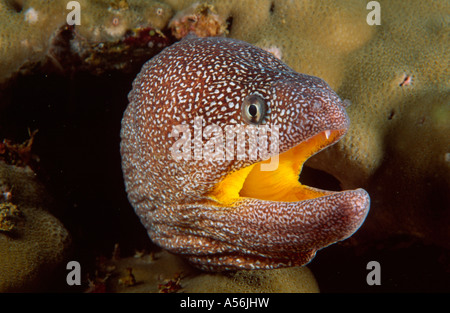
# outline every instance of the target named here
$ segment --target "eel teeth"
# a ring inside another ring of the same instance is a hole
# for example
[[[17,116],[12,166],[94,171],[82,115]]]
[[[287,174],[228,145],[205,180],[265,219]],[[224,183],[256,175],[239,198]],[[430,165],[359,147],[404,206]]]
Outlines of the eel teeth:
[[[331,131],[330,130],[326,130],[325,133],[326,140],[327,138],[328,140],[331,133]]]

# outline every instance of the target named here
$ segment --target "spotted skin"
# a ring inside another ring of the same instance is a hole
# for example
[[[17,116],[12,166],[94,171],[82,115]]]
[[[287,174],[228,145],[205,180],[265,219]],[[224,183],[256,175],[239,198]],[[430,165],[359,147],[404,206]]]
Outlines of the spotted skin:
[[[295,202],[272,201],[241,197],[231,204],[223,204],[209,196],[214,187],[227,175],[261,160],[237,159],[208,162],[202,159],[173,160],[170,149],[178,139],[170,135],[176,125],[185,124],[194,130],[196,117],[201,117],[205,125],[245,125],[241,112],[241,104],[246,96],[256,93],[266,100],[268,110],[263,124],[279,126],[279,153],[286,151],[313,136],[327,130],[342,130],[341,138],[350,124],[342,101],[323,80],[296,72],[269,53],[247,43],[227,38],[199,38],[189,36],[164,50],[145,64],[133,84],[133,88],[129,95],[129,104],[122,119],[121,142],[122,167],[129,200],[154,242],[171,252],[183,255],[196,266],[204,270],[217,271],[243,269],[265,269],[303,265],[309,262],[318,250],[352,235],[362,224],[369,209],[369,196],[363,189],[330,193],[322,197]]]

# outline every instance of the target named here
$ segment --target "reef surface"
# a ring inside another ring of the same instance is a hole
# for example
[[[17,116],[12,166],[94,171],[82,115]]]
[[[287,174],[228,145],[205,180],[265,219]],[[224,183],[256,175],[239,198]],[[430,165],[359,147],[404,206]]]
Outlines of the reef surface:
[[[50,7],[47,2],[2,0],[0,4],[0,24],[9,26],[0,28],[0,142],[24,142],[38,128],[32,147],[35,158],[29,159],[32,171],[58,205],[52,213],[54,223],[71,234],[73,251],[69,259],[78,259],[87,271],[95,271],[95,259],[102,255],[110,255],[113,246],[118,242],[124,255],[132,256],[135,249],[155,249],[126,199],[120,166],[119,143],[120,123],[132,82],[144,62],[188,31],[210,34],[217,34],[246,41],[269,51],[297,71],[322,78],[344,99],[352,103],[347,109],[351,122],[349,132],[337,145],[318,154],[307,162],[302,179],[320,188],[341,190],[363,187],[372,195],[371,211],[361,229],[352,238],[319,253],[310,265],[321,291],[408,291],[449,291],[450,177],[449,33],[449,1],[379,1],[381,9],[381,25],[367,25],[367,1],[267,1],[263,0],[199,2],[201,7],[193,6],[195,1],[81,1],[81,26],[67,25],[67,1],[54,1]],[[84,277],[82,287],[67,287],[64,271],[58,284],[44,287],[46,274],[16,278],[15,286],[33,286],[34,290],[54,290],[83,291],[88,289],[88,277]],[[379,260],[386,276],[381,286],[367,286],[365,279],[367,261]],[[21,222],[13,207],[7,206],[2,228],[8,229],[11,221]],[[55,259],[63,268],[68,259],[63,258],[58,244],[51,244],[55,248],[47,260],[51,264]],[[30,260],[19,254],[19,260]],[[0,232],[3,242],[7,235]],[[24,214],[35,217],[25,209]]]

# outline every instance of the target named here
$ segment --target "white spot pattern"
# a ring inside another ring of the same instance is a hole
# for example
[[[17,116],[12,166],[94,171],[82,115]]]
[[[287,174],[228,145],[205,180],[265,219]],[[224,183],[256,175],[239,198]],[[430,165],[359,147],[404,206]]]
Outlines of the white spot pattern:
[[[124,114],[121,133],[121,150],[124,178],[129,199],[153,241],[172,252],[184,255],[198,267],[208,270],[271,268],[302,265],[312,259],[318,249],[349,236],[360,226],[368,210],[368,195],[362,190],[335,193],[329,196],[300,202],[274,202],[243,198],[231,207],[223,206],[205,196],[226,174],[261,160],[225,159],[213,162],[195,158],[177,161],[171,158],[170,148],[176,139],[169,136],[174,126],[184,124],[193,127],[195,118],[200,116],[207,125],[243,125],[240,107],[244,97],[257,92],[269,105],[265,122],[279,124],[280,153],[325,130],[346,129],[349,123],[342,101],[322,79],[295,72],[268,52],[244,42],[225,38],[199,38],[190,36],[164,50],[145,64],[136,79],[129,95],[130,103]]]

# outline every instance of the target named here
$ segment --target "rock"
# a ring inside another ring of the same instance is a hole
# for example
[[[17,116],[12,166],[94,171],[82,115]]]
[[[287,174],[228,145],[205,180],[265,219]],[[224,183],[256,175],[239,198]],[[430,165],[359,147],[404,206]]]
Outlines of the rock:
[[[177,256],[171,254],[166,251],[162,251],[154,254],[145,254],[133,257],[121,258],[110,262],[108,266],[111,270],[106,283],[107,287],[106,291],[119,292],[176,292],[199,293],[223,293],[234,292],[251,293],[270,292],[291,293],[306,292],[315,293],[319,292],[318,284],[310,270],[306,267],[282,268],[284,269],[228,272],[220,273],[208,273],[197,270]],[[135,284],[131,285],[124,283],[130,279],[130,270],[135,280]]]
[[[6,164],[0,161],[0,214],[0,292],[44,291],[51,279],[51,274],[64,259],[67,254],[71,242],[69,234],[60,221],[48,212],[47,208],[51,202],[43,187],[36,181],[34,173],[27,167],[19,167]],[[6,219],[10,222],[5,224]],[[6,218],[1,218],[2,214]],[[7,225],[11,227],[1,227]]]
[[[0,24],[4,26],[0,30],[0,83],[4,82],[9,78],[20,71],[25,73],[45,64],[50,64],[54,71],[66,73],[71,71],[88,70],[98,74],[110,69],[122,69],[130,67],[133,59],[148,58],[168,44],[168,39],[159,31],[166,26],[172,15],[172,10],[168,5],[155,1],[134,0],[94,1],[82,0],[78,1],[79,7],[80,25],[68,25],[67,20],[77,7],[67,7],[68,1],[60,0],[49,2],[34,0],[12,0],[0,2]]]

